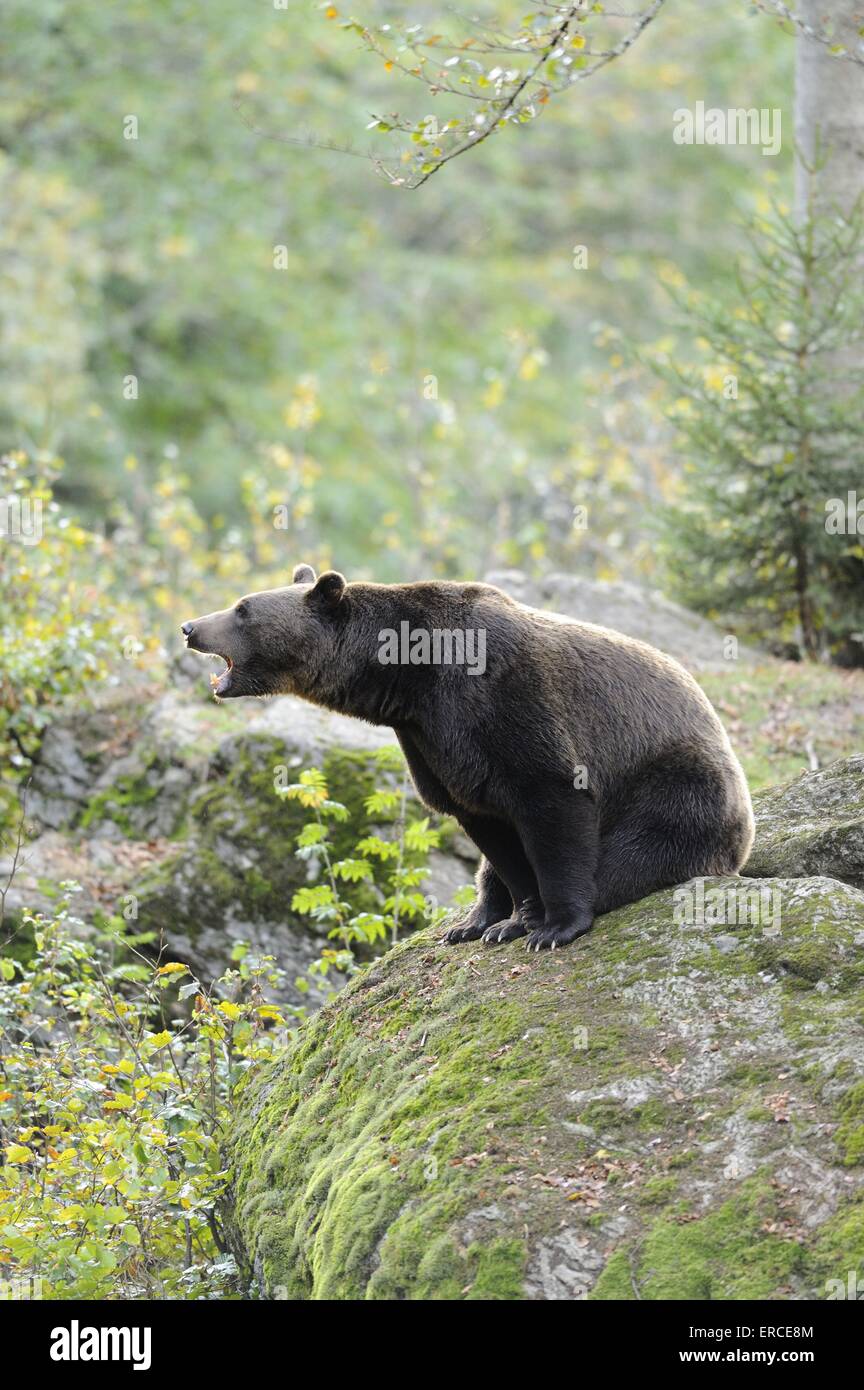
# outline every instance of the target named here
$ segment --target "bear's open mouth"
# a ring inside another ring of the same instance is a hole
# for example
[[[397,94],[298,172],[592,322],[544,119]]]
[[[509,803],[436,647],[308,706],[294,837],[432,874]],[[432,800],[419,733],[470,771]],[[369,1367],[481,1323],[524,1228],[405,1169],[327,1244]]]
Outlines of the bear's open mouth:
[[[232,688],[239,673],[232,657],[218,650],[215,644],[211,646],[212,636],[205,631],[200,631],[195,623],[184,624],[183,629],[186,649],[211,660],[216,658],[225,663],[224,670],[210,673],[209,680],[211,689],[216,697],[225,697],[237,693]]]
[[[226,663],[226,669],[220,673],[213,672],[210,676],[210,682],[213,692],[217,696],[225,696],[229,690],[234,669],[234,661],[229,657],[221,657]],[[217,653],[214,655],[221,655]]]

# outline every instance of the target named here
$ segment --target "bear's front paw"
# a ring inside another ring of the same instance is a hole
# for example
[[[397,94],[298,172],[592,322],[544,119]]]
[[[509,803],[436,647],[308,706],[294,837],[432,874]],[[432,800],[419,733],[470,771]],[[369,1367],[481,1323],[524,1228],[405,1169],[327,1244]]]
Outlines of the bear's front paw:
[[[495,923],[487,928],[482,934],[482,941],[487,944],[501,944],[526,935],[526,927],[517,914],[508,919]]]
[[[522,901],[510,918],[494,923],[484,931],[482,939],[486,944],[500,944],[523,937],[535,928],[544,925],[544,913],[542,904],[538,898],[532,897]]]
[[[488,919],[472,912],[464,921],[448,929],[441,939],[444,944],[456,944],[479,939],[488,926]]]
[[[527,934],[526,950],[535,952],[544,949],[554,949],[568,944],[578,937],[588,932],[593,924],[590,918],[577,917],[563,924],[558,924],[547,922]]]

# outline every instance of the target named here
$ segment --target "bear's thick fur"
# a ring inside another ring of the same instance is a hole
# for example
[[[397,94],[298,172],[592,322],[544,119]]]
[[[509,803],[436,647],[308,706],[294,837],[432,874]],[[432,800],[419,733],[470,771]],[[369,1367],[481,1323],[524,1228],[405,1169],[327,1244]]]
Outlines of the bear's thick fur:
[[[182,625],[189,647],[225,658],[228,667],[213,685],[219,699],[287,693],[395,730],[420,796],[431,809],[455,816],[482,853],[477,899],[466,920],[448,932],[447,940],[499,942],[527,935],[529,949],[564,945],[589,929],[596,915],[696,876],[735,874],[747,859],[753,840],[752,808],[744,775],[715,712],[694,680],[680,665],[652,647],[607,629],[525,607],[492,586],[476,583],[349,584],[335,571],[320,576],[303,564],[288,587],[247,595],[231,608]],[[437,632],[465,638],[464,644],[429,641]]]

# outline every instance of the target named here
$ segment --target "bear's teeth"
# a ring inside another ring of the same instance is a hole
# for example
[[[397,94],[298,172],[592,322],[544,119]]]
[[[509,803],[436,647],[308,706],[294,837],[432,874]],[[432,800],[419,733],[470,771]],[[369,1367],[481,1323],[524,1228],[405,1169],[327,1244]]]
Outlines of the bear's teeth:
[[[222,658],[226,663],[225,669],[220,672],[215,672],[210,674],[210,684],[213,689],[217,690],[221,683],[230,673],[233,669],[234,664],[232,659],[228,658]]]

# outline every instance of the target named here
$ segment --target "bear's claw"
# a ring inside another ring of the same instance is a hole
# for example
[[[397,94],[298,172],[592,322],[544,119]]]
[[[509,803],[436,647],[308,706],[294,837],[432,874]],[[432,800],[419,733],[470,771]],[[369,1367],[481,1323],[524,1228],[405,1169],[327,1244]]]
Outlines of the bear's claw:
[[[447,930],[441,939],[444,944],[456,944],[479,939],[483,934],[486,928],[484,923],[474,923],[470,921],[456,925]]]
[[[509,919],[493,924],[484,931],[481,938],[485,944],[501,944],[526,935],[526,928],[517,915]]]
[[[592,921],[578,920],[559,925],[546,924],[534,903],[525,903],[508,919],[492,923],[471,915],[464,921],[448,929],[441,938],[443,944],[458,944],[482,939],[485,945],[502,944],[522,937],[526,937],[526,948],[529,952],[555,948],[566,945],[591,929]]]
[[[544,949],[554,949],[559,946],[564,946],[590,930],[592,922],[583,923],[572,923],[565,926],[554,926],[544,925],[530,932],[527,937],[525,950],[537,952]]]

